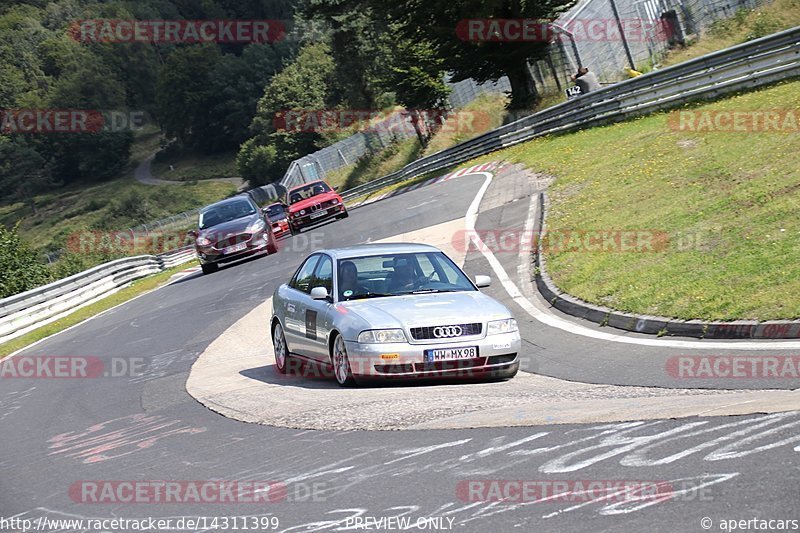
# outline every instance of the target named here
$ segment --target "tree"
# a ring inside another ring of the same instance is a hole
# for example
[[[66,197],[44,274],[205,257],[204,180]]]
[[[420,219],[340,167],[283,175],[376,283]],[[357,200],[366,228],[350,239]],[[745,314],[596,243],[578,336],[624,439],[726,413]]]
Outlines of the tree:
[[[393,88],[398,102],[408,110],[421,146],[425,147],[440,123],[434,122],[426,111],[433,111],[445,108],[450,90],[444,82],[443,60],[437,56],[429,43],[422,41],[401,40],[397,46],[397,51],[389,74],[383,82],[387,88]]]
[[[216,96],[207,111],[209,121],[213,126],[203,144],[210,151],[230,150],[239,147],[249,136],[249,125],[255,116],[258,100],[263,96],[265,87],[274,75],[281,70],[285,61],[297,54],[293,43],[279,43],[275,45],[267,44],[252,44],[246,47],[240,56],[226,53],[216,65],[211,75],[211,90]]]
[[[217,101],[218,95],[214,94],[211,86],[212,72],[221,59],[221,53],[216,45],[205,44],[181,47],[175,50],[160,69],[157,82],[157,105],[159,122],[167,136],[176,137],[185,145],[202,144],[206,135],[213,135],[213,129],[208,116],[208,109]]]
[[[57,185],[51,174],[50,169],[42,155],[38,152],[23,139],[11,139],[0,137],[0,191],[3,191],[3,197],[13,201],[20,201],[29,206],[32,212],[36,214],[35,195]]]
[[[0,299],[37,287],[50,281],[50,274],[46,266],[37,255],[20,237],[16,226],[10,229],[0,224]]]
[[[421,2],[417,0],[396,0],[392,2],[381,0],[358,0],[393,22],[406,38],[418,42],[427,42],[444,62],[444,67],[453,74],[453,82],[471,78],[478,82],[495,81],[504,76],[508,77],[512,89],[511,108],[526,109],[534,107],[541,98],[535,85],[528,63],[546,57],[548,43],[542,40],[519,42],[476,41],[459,38],[456,29],[460,21],[471,19],[554,19],[574,4],[575,0],[450,0],[446,2]]]
[[[300,14],[308,20],[322,22],[327,29],[331,45],[331,52],[335,65],[332,90],[333,98],[354,109],[374,109],[378,106],[381,93],[384,89],[396,43],[397,35],[387,31],[386,20],[382,20],[371,7],[361,0],[307,0]]]
[[[134,134],[128,129],[113,131],[107,128],[97,132],[38,135],[33,139],[39,151],[53,157],[53,170],[55,178],[66,183],[82,180],[97,181],[107,180],[117,175],[127,165]],[[88,51],[79,64],[60,77],[52,89],[48,107],[55,109],[72,109],[105,112],[126,110],[126,98],[123,85],[115,76],[113,70]]]
[[[257,143],[255,138],[251,138],[243,143],[238,153],[236,161],[237,167],[243,179],[247,180],[251,185],[256,186],[268,184],[278,176],[273,175],[273,171],[277,154],[276,149],[274,145],[261,145]],[[271,175],[274,179],[269,179]]]
[[[308,0],[301,13],[307,17],[320,20],[330,28],[333,56],[336,62],[336,88],[340,99],[354,107],[376,108],[380,95],[390,93],[394,96],[394,101],[407,108],[421,144],[425,146],[438,124],[429,120],[427,110],[443,110],[447,103],[448,88],[444,82],[444,63],[429,42],[405,37],[397,25],[388,19],[384,8],[375,8],[363,0]]]
[[[252,185],[262,184],[266,174],[271,177],[270,182],[279,179],[288,166],[293,160],[316,150],[319,133],[314,131],[306,131],[283,127],[277,120],[287,111],[295,110],[310,111],[323,110],[329,105],[330,87],[329,81],[334,69],[334,62],[330,54],[330,47],[324,43],[313,43],[303,46],[294,60],[272,79],[265,89],[263,97],[258,101],[257,111],[250,128],[254,135],[252,142],[243,147],[245,152],[240,159],[243,163],[252,159],[252,154],[259,154],[259,160],[262,164],[267,161],[267,151],[256,151],[255,146],[270,146],[274,148],[274,158],[268,170],[261,168],[262,174],[260,178],[250,175]],[[240,171],[245,172],[247,168],[239,167]]]

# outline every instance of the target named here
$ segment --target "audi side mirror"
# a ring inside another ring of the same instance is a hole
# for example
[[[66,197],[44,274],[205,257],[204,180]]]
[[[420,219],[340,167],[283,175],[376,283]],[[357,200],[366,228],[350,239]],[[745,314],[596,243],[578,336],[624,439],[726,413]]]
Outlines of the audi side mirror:
[[[329,297],[329,293],[325,287],[318,286],[313,288],[310,293],[311,298],[314,300],[327,300]]]
[[[475,285],[479,288],[485,288],[490,286],[492,282],[491,277],[486,275],[475,275]]]

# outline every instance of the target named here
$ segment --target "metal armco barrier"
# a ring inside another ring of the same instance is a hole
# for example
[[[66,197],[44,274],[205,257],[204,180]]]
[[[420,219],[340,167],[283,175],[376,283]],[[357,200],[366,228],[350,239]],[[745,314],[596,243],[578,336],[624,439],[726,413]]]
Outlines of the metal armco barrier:
[[[103,297],[134,280],[153,274],[189,261],[194,258],[193,248],[183,248],[159,256],[145,255],[120,259],[109,262],[52,283],[0,300],[0,344],[59,319],[83,306]]]
[[[697,100],[710,99],[743,90],[755,88],[800,75],[800,26],[779,33],[742,44],[612,85],[603,89],[572,99],[486,133],[447,149],[417,160],[393,173],[342,193],[344,200],[352,200],[405,180],[451,167],[459,163],[548,134],[566,132],[600,124],[623,120],[653,112],[672,108]]]

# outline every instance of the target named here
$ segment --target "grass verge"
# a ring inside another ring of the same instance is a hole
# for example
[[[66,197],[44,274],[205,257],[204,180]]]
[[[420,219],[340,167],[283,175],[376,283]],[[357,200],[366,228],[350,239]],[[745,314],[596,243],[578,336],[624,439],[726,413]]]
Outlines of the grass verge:
[[[175,153],[168,150],[165,155],[158,154],[152,163],[151,170],[154,176],[160,179],[175,181],[186,181],[201,180],[236,177],[236,151],[213,154],[203,154],[192,151],[183,151]]]
[[[629,312],[689,319],[795,319],[800,317],[800,191],[800,152],[797,148],[800,133],[772,132],[731,133],[675,131],[668,124],[668,113],[661,113],[626,122],[558,136],[541,138],[479,158],[472,163],[501,159],[558,177],[549,192],[551,207],[546,221],[551,232],[575,230],[653,230],[669,234],[669,244],[664,251],[643,253],[593,252],[567,247],[546,251],[550,276],[561,289],[586,301]],[[721,111],[791,109],[800,118],[800,80],[694,107],[695,111]]]
[[[56,321],[0,345],[0,360],[12,353],[42,339],[66,329],[80,322],[140,295],[160,287],[166,283],[172,275],[198,263],[194,261],[172,268],[151,276],[134,281],[128,286],[109,296],[90,305],[84,307]]]

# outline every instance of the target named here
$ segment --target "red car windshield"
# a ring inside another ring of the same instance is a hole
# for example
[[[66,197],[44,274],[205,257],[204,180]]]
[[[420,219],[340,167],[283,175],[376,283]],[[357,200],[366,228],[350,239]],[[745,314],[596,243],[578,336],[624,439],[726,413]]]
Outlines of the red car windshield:
[[[330,187],[323,182],[319,182],[313,183],[292,190],[289,196],[289,203],[294,204],[317,195],[332,191]]]
[[[282,219],[286,218],[286,213],[283,206],[279,204],[274,204],[267,207],[266,213],[270,221],[274,222]]]

